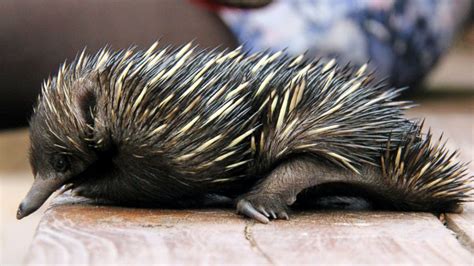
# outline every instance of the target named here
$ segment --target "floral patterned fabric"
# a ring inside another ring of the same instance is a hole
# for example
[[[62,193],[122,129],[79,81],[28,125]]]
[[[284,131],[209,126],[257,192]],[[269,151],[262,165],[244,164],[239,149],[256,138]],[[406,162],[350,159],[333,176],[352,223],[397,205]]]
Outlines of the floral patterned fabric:
[[[358,1],[344,0],[276,0],[265,8],[250,10],[225,9],[220,11],[220,15],[246,49],[252,52],[266,50],[274,51],[285,49],[292,54],[299,54],[307,51],[307,57],[320,58],[336,57],[341,64],[349,62],[358,65],[368,62],[371,69],[376,69],[377,78],[387,78],[392,85],[397,86],[413,85],[421,81],[451,44],[463,21],[468,17],[471,1],[467,0],[362,0]]]

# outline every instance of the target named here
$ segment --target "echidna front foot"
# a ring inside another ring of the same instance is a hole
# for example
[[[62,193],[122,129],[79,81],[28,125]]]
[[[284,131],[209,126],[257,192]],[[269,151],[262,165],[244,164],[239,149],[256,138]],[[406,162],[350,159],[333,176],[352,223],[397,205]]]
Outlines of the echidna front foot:
[[[273,194],[255,194],[251,193],[244,196],[237,201],[237,212],[243,215],[260,222],[266,224],[272,219],[289,219],[287,205],[283,199],[279,195]]]

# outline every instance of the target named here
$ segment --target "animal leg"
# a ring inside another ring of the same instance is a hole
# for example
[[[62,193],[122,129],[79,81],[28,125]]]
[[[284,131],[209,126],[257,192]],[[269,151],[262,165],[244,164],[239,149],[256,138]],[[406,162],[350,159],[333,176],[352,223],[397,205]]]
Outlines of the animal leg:
[[[267,223],[272,219],[289,219],[288,212],[288,206],[292,205],[296,200],[298,193],[305,189],[316,185],[323,181],[327,181],[328,177],[318,178],[324,176],[333,176],[338,173],[332,173],[331,167],[307,157],[296,157],[283,162],[276,167],[273,171],[249,192],[238,198],[236,206],[237,212],[251,218],[263,223]]]

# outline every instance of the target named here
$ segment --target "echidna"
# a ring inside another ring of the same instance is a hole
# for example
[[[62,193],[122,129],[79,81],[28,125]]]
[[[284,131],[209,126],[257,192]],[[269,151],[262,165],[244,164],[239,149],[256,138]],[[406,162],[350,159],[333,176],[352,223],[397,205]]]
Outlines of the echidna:
[[[19,219],[35,211],[57,189],[65,185],[79,195],[123,205],[144,206],[186,206],[203,203],[212,198],[223,197],[232,199],[239,213],[265,223],[274,218],[288,218],[287,207],[293,204],[301,191],[323,184],[344,184],[372,195],[385,206],[398,210],[443,212],[456,210],[458,204],[471,198],[473,177],[467,174],[465,165],[455,161],[455,153],[448,153],[442,145],[432,143],[430,134],[422,135],[420,124],[402,117],[410,103],[395,100],[401,90],[388,88],[364,72],[366,67],[338,66],[334,62],[305,61],[304,56],[290,57],[283,52],[247,55],[240,48],[226,52],[199,50],[190,43],[178,48],[157,49],[156,43],[146,51],[124,50],[112,53],[107,47],[90,57],[83,52],[71,63],[62,65],[56,77],[45,81],[30,124],[31,142],[30,158],[35,180],[30,191],[19,207],[17,215]]]

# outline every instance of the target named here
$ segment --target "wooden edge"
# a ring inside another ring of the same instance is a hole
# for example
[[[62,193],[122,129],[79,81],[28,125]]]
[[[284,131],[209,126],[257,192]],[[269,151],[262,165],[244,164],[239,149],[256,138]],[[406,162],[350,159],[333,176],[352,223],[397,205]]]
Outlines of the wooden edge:
[[[458,239],[470,252],[474,254],[474,202],[464,204],[463,208],[464,208],[463,212],[458,214],[453,213],[445,214],[445,218],[446,226],[454,232],[456,233]]]
[[[76,263],[89,265],[111,263],[139,263],[190,264],[271,264],[332,264],[336,263],[365,264],[397,263],[410,264],[442,264],[469,265],[472,261],[472,254],[459,243],[451,232],[434,215],[427,213],[367,212],[306,212],[294,213],[290,221],[274,221],[266,225],[253,222],[236,215],[233,210],[168,210],[136,209],[78,204],[66,198],[48,209],[39,225],[26,261],[27,264],[67,264]]]

